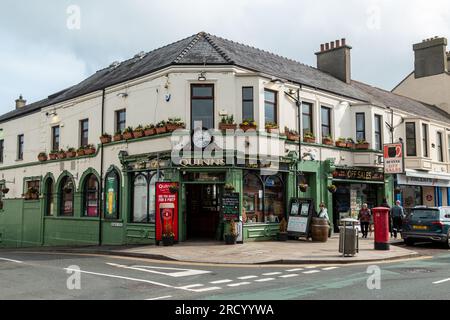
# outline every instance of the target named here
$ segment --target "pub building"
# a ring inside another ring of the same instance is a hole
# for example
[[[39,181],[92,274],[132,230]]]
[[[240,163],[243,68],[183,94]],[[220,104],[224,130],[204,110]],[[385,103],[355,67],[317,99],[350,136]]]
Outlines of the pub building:
[[[114,63],[77,84],[30,105],[20,96],[14,110],[0,116],[0,247],[156,244],[162,231],[160,220],[170,218],[178,242],[196,240],[223,241],[227,231],[222,200],[238,204],[236,218],[242,242],[274,240],[295,199],[308,199],[309,208],[316,209],[324,201],[335,228],[343,216],[356,215],[363,202],[374,208],[386,196],[390,204],[394,202],[394,176],[382,174],[383,145],[392,139],[383,124],[393,117],[398,124],[405,115],[416,117],[417,105],[431,114],[430,106],[351,80],[350,47],[343,41],[320,46],[315,68],[251,47],[201,32],[187,38],[122,62]],[[169,127],[180,127],[198,145],[204,148],[210,131],[221,133],[229,127],[237,144],[227,149],[224,157],[206,156],[198,157],[183,153],[180,158],[174,159],[174,134]],[[359,146],[342,144],[342,139],[365,140]],[[397,127],[395,139],[404,138],[405,126]],[[450,164],[447,155],[439,168],[443,173]],[[256,143],[246,136],[250,131],[255,131]],[[201,121],[203,131],[195,131],[196,123]],[[328,191],[331,185],[337,185],[337,193]]]

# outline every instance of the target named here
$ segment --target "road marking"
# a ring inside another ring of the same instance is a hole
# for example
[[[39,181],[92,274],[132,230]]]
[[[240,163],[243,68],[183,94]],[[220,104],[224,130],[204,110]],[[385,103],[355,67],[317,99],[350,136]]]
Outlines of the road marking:
[[[225,279],[227,280],[221,280],[209,282],[212,284],[220,284],[229,283],[233,281],[234,280]]]
[[[329,267],[321,269],[324,271],[328,271],[332,270],[339,269],[339,267]]]
[[[218,287],[206,287],[208,288],[196,289],[189,289],[189,291],[190,291],[198,293],[206,292],[210,291],[219,290],[222,288]]]
[[[434,282],[432,283],[434,284],[440,284],[450,281],[450,278],[442,280]]]
[[[290,278],[300,276],[297,274],[291,274],[287,275],[279,276],[279,278]]]
[[[252,284],[249,282],[240,282],[242,283],[229,284],[226,286],[231,287],[237,287]]]
[[[107,263],[107,265],[120,268],[133,270],[151,273],[159,274],[177,278],[211,273],[211,271],[183,269],[175,268],[164,267],[144,266],[129,266],[112,263]],[[176,272],[165,272],[157,271],[154,269],[173,271],[178,271]]]
[[[159,297],[155,298],[145,299],[148,301],[157,300],[168,299],[173,297],[171,296],[162,296],[164,297]]]
[[[299,268],[295,269],[285,270],[288,272],[293,272],[302,271],[305,269],[301,268]]]
[[[311,274],[318,273],[321,271],[317,270],[313,270],[309,271],[303,272],[303,274]]]
[[[190,289],[195,288],[202,287],[205,285],[201,284],[191,284],[193,285],[189,285],[181,287],[179,288],[183,289]]]
[[[274,272],[270,273],[266,273],[262,275],[264,276],[268,276],[279,275],[283,273],[281,272]]]
[[[10,259],[4,258],[0,258],[0,260],[7,261],[7,262],[11,262],[20,264],[24,263],[21,261]]]
[[[318,267],[316,266],[306,266],[305,269],[315,269]]]
[[[246,280],[251,279],[258,278],[258,276],[251,275],[249,276],[238,277],[239,280]]]
[[[267,278],[263,279],[255,280],[255,282],[266,282],[276,280],[273,278]]]

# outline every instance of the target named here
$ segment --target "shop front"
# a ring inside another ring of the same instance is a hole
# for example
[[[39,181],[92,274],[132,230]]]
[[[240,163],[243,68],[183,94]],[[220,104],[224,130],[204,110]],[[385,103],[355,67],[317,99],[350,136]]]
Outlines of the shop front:
[[[373,208],[379,206],[382,202],[385,192],[385,180],[384,173],[376,169],[350,168],[337,168],[333,173],[333,184],[337,186],[337,190],[333,195],[333,207],[334,211],[333,222],[335,228],[335,232],[339,232],[340,220],[348,217],[357,218],[360,210],[363,204],[367,204],[369,208]]]

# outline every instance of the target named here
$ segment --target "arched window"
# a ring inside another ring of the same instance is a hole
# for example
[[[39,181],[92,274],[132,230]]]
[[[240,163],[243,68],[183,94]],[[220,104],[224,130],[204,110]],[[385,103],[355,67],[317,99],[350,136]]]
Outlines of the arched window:
[[[138,174],[134,179],[133,198],[133,209],[132,222],[139,223],[148,223],[148,187],[147,180],[146,176],[142,174]]]
[[[74,197],[75,187],[73,181],[71,177],[66,176],[62,179],[59,192],[61,200],[60,207],[60,215],[63,216],[73,216],[74,214],[74,210],[73,206],[74,202]]]
[[[120,187],[119,189],[120,184],[119,175],[116,170],[112,170],[106,175],[105,184],[105,209],[104,214],[106,219],[119,219],[120,205]]]
[[[83,194],[84,206],[83,215],[86,217],[98,217],[99,213],[99,183],[97,177],[93,174],[89,174],[91,175],[87,176],[83,187]]]
[[[156,184],[158,181],[157,174],[154,174],[151,178],[149,184],[149,220],[151,223],[155,223],[156,219]]]
[[[243,198],[243,206],[244,210],[243,217],[244,223],[251,223],[264,222],[263,201],[262,203],[264,189],[260,177],[252,173],[251,173],[244,176],[244,180],[243,183],[244,187]]]
[[[54,182],[52,178],[48,178],[45,183],[45,215],[48,216],[53,216],[54,214],[54,200],[53,202],[54,196]]]
[[[270,176],[265,179],[264,207],[265,211],[265,222],[269,223],[280,222],[285,215],[284,187],[281,178],[278,176]]]

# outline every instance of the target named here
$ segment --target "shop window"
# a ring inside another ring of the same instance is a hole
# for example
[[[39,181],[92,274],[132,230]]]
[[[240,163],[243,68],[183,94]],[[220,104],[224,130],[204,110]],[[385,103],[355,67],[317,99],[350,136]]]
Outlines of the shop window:
[[[277,123],[277,93],[278,92],[267,89],[266,88],[264,92],[265,96],[265,102],[264,100],[265,106],[265,124],[272,123]]]
[[[254,91],[253,87],[243,87],[242,90],[242,118],[248,120],[254,120]]]
[[[365,113],[356,113],[356,138],[358,141],[367,139],[366,138],[365,125]]]
[[[254,173],[249,173],[244,178],[243,206],[244,210],[243,219],[245,223],[279,223],[285,216],[285,192],[283,182],[280,176],[260,176]]]
[[[422,124],[422,141],[423,153],[423,157],[427,157],[429,156],[428,141],[428,125],[426,124]]]
[[[154,172],[147,172],[145,173],[139,173],[134,177],[133,190],[133,207],[132,222],[137,223],[155,223],[156,199],[156,183],[162,179],[163,175],[161,173],[158,180],[158,175]]]
[[[302,102],[302,115],[303,135],[307,134],[308,133],[313,133],[313,104],[309,103]]]
[[[156,219],[156,214],[155,216],[156,208],[156,184],[158,181],[157,175],[155,174],[151,177],[149,185],[149,222],[151,223],[155,223]]]
[[[118,219],[120,210],[120,183],[119,174],[114,170],[107,174],[105,181],[105,219]]]
[[[25,192],[24,190],[25,196],[25,200],[36,200],[39,198],[40,190],[40,180],[29,180],[25,181]]]
[[[60,206],[60,216],[73,216],[74,214],[74,200],[75,186],[73,181],[71,177],[65,176],[61,182],[61,184],[59,192],[61,201]]]
[[[325,138],[331,136],[331,109],[327,107],[321,107],[321,118],[322,134],[322,138]]]
[[[415,124],[416,123],[410,122],[405,124],[406,130],[406,140],[407,156],[413,156],[413,157],[417,156],[416,132]]]
[[[97,178],[94,174],[90,174],[86,179],[83,189],[83,198],[84,206],[83,215],[86,217],[98,217],[99,213],[99,182]]]
[[[375,150],[381,150],[382,148],[382,119],[381,115],[375,115],[375,128],[374,132],[375,144]]]
[[[201,123],[202,128],[210,129],[214,128],[214,84],[206,84],[202,85],[196,84],[191,85],[191,130],[195,129],[197,124]]]
[[[53,216],[54,212],[54,182],[52,178],[48,178],[45,183],[45,215],[48,216]]]

